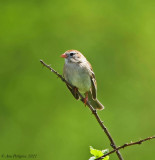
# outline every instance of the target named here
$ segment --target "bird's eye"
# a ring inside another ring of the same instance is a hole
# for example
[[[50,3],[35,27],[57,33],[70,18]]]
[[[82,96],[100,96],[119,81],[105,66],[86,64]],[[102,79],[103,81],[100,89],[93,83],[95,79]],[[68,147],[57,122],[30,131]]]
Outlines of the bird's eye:
[[[72,56],[76,53],[70,53],[70,56]]]

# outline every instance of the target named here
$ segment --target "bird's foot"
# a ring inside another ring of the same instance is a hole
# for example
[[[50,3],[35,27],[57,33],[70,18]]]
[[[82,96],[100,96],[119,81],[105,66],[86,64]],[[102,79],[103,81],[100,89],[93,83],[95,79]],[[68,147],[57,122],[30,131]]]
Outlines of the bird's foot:
[[[84,103],[86,107],[88,100],[88,92],[86,92],[85,94]]]
[[[73,91],[74,95],[76,95],[78,90],[78,88],[74,87],[73,86]]]
[[[76,94],[78,90],[75,86],[73,89],[74,90],[74,94]]]

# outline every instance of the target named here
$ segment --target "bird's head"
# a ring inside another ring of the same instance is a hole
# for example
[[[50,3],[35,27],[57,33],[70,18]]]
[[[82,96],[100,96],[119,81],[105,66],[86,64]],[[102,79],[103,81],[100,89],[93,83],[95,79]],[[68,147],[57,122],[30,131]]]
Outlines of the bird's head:
[[[66,59],[64,60],[67,62],[80,62],[78,63],[83,62],[87,59],[82,55],[83,54],[76,50],[68,50],[63,54],[62,53],[61,57]]]

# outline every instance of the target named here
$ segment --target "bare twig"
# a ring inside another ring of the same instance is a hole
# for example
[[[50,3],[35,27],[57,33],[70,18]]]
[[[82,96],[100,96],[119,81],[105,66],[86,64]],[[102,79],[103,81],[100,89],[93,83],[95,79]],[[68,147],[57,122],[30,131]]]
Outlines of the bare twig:
[[[151,136],[153,137],[149,137],[135,142],[127,143],[119,147],[118,147],[110,152],[106,154],[101,157],[100,157],[95,160],[101,160],[105,157],[123,148],[123,150],[126,146],[127,147],[138,144],[142,144],[144,142],[155,138],[155,136]]]
[[[111,135],[101,120],[98,114],[97,113],[96,108],[95,110],[87,100],[87,105],[92,112],[92,113],[95,117],[101,127],[107,136],[110,142],[111,147],[114,149],[119,159],[119,160],[123,160],[123,156],[122,158],[120,151],[119,153],[119,150],[115,150],[117,149],[117,147],[114,141],[111,136]],[[58,76],[62,81],[68,85],[73,88],[75,86],[73,86],[66,81],[60,74],[48,65],[47,64],[42,61],[44,60],[40,60],[41,64],[43,64],[43,66],[47,67],[52,72]],[[84,101],[84,98],[78,90],[77,92],[81,99],[81,101],[84,102],[83,99]]]

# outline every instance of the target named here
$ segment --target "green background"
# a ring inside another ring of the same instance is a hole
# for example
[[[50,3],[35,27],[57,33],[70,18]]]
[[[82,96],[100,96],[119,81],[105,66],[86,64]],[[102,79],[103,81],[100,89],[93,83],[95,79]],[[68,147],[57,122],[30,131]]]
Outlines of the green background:
[[[0,3],[0,96],[0,156],[10,154],[18,154],[22,155],[37,154],[37,159],[48,160],[86,160],[90,157],[89,146],[100,149],[110,148],[109,141],[88,108],[83,105],[80,101],[76,101],[67,89],[64,83],[48,70],[42,67],[39,61],[41,58],[48,64],[62,74],[64,59],[60,59],[60,55],[69,49],[76,49],[82,52],[92,64],[96,77],[98,85],[98,99],[105,105],[105,110],[99,112],[99,114],[112,135],[118,146],[131,141],[135,141],[155,134],[155,84],[155,55],[155,0],[125,0],[127,1],[120,0],[116,1],[112,0],[67,0],[63,1],[57,0],[1,0]],[[153,160],[155,156],[155,141],[153,140],[140,145],[127,148],[121,151],[125,160],[139,160],[146,159]],[[110,160],[116,160],[117,158],[115,154],[110,156]],[[0,157],[0,159],[8,159],[5,157]]]

